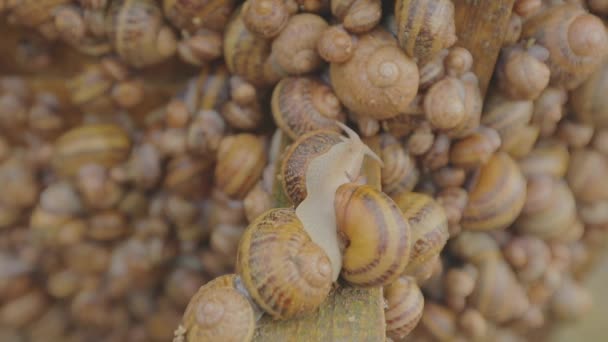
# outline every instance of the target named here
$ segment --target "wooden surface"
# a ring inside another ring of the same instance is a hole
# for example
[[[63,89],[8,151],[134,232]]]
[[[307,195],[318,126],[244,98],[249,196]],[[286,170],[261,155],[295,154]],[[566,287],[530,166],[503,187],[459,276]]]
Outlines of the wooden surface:
[[[498,56],[506,33],[513,5],[515,0],[454,0],[455,10],[456,31],[458,36],[458,41],[456,45],[467,48],[472,54],[474,58],[474,71],[479,79],[481,93],[485,96],[486,91],[491,79]]]
[[[259,323],[253,340],[257,342],[269,341],[294,342],[299,341],[303,342],[326,341],[340,342],[361,341],[385,341],[384,301],[381,287],[367,289],[351,287],[341,283],[329,296],[316,313],[295,319],[284,321],[274,321],[268,316],[263,316]],[[366,157],[361,173],[367,178],[368,184],[380,188],[380,167],[378,163]],[[290,205],[280,182],[276,182],[273,191],[277,207],[285,207]],[[379,138],[375,137],[364,141],[375,151],[379,151]],[[280,150],[284,151],[291,142],[287,136],[281,133],[280,138]],[[280,170],[280,158],[277,158],[277,171]]]

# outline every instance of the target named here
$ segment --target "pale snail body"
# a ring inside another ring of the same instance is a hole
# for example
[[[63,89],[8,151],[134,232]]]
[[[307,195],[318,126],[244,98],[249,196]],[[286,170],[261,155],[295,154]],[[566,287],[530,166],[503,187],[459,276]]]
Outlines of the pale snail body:
[[[538,44],[543,46],[551,53],[547,63],[551,71],[551,84],[563,86],[567,89],[573,89],[581,83],[599,67],[608,51],[608,37],[602,21],[575,4],[559,4],[551,7],[525,22],[522,34],[522,38],[535,38]]]
[[[258,180],[262,173],[266,162],[265,144],[261,138],[254,135],[244,133],[236,135],[228,136],[223,139],[219,146],[217,154],[218,158],[215,171],[216,186],[228,195],[238,198],[244,198],[245,196]]]
[[[324,84],[315,78],[307,77],[287,77],[280,81],[274,89],[271,103],[272,113],[276,123],[290,138],[295,139],[299,136],[312,131],[325,129],[339,132],[340,128],[335,124],[335,120],[345,122],[345,116],[340,103],[333,93],[330,87]]]
[[[461,222],[463,228],[470,230],[488,230],[503,229],[513,223],[522,210],[526,196],[526,182],[516,162],[505,153],[499,152],[494,155],[487,163],[480,168],[477,175],[470,186],[469,195],[469,200],[463,214]]]
[[[326,298],[331,288],[332,282],[332,270],[329,258],[325,252],[310,239],[293,209],[270,209],[252,222],[242,236],[237,255],[237,271],[240,276],[245,287],[255,302],[265,311],[275,318],[288,318],[314,311]]]
[[[423,65],[431,59],[440,51],[453,45],[457,39],[455,32],[454,13],[454,6],[452,2],[448,0],[397,0],[395,3],[395,18],[397,26],[397,35],[400,47],[412,57],[416,59],[419,64]]]
[[[250,32],[246,27],[243,21],[242,8],[238,8],[233,14],[224,32],[223,53],[226,65],[231,73],[242,77],[247,81],[258,86],[265,86],[275,84],[281,77],[274,71],[266,67],[266,62],[271,52],[271,41],[259,37]]]
[[[353,183],[348,183],[339,187],[336,192],[335,199],[336,220],[339,233],[345,246],[343,254],[341,276],[350,283],[361,286],[370,286],[387,285],[398,279],[409,262],[412,240],[411,228],[399,208],[392,199],[382,192],[368,185],[357,185]]]
[[[380,21],[382,13],[382,5],[380,0],[331,0],[330,2],[332,14],[341,21],[345,29],[354,33],[364,33],[374,28]]]
[[[337,96],[346,107],[357,114],[376,119],[385,119],[396,116],[407,109],[414,98],[418,89],[419,78],[417,65],[397,47],[395,40],[388,32],[382,29],[375,30],[360,36],[352,57],[344,63],[331,63],[330,70],[331,83]]]
[[[94,124],[77,127],[63,134],[55,143],[55,150],[52,158],[52,162],[55,168],[68,175],[72,175],[78,172],[81,166],[90,163],[94,163],[108,167],[114,166],[127,159],[131,148],[131,142],[129,137],[123,129],[115,125],[107,124]]]
[[[163,9],[166,16],[176,27],[193,32],[201,28],[206,28],[215,31],[222,32],[234,7],[234,0],[163,0]]]
[[[579,87],[570,93],[570,103],[574,113],[582,122],[592,124],[597,128],[604,128],[608,127],[608,106],[606,96],[602,89],[607,89],[608,85],[608,63],[604,62],[603,66],[595,73],[594,73]]]
[[[184,314],[181,327],[183,331],[179,331],[185,338],[185,342],[221,340],[226,341],[248,341],[252,339],[255,328],[255,321],[254,311],[249,301],[235,286],[236,275],[223,275],[202,286],[190,300]]]
[[[565,181],[560,181],[554,180],[552,186],[551,193],[548,197],[545,204],[536,210],[529,210],[521,215],[514,224],[519,231],[537,236],[543,239],[559,239],[565,236],[568,230],[575,224],[576,219],[576,206],[573,194],[570,190]]]
[[[119,0],[112,2],[106,16],[106,31],[117,53],[129,64],[139,68],[158,63],[174,54],[176,47],[176,38],[170,27],[164,25],[162,11],[155,1],[149,0]]]
[[[447,241],[449,236],[447,222],[447,218],[442,207],[431,197],[425,194],[413,192],[405,192],[393,197],[393,198],[411,227],[412,235],[412,248],[409,262],[404,271],[404,274],[409,275],[413,274],[416,270],[440,254]]]
[[[380,154],[384,164],[381,173],[382,190],[392,197],[404,192],[410,192],[416,185],[420,176],[420,172],[417,167],[415,159],[407,153],[398,140],[389,134],[383,134],[380,138]]]
[[[286,151],[281,168],[282,181],[286,193],[296,207],[296,214],[313,240],[326,251],[332,263],[332,271],[334,281],[339,277],[342,261],[342,257],[339,247],[338,235],[336,231],[336,214],[334,208],[335,197],[336,191],[340,185],[353,181],[359,174],[364,156],[369,156],[379,161],[379,159],[370,148],[361,141],[354,131],[340,123],[336,123],[348,133],[348,139],[332,131],[318,131],[309,133],[302,136]]]
[[[392,283],[384,287],[384,295],[387,305],[385,311],[386,327],[387,335],[395,340],[399,340],[406,336],[415,328],[422,316],[424,305],[424,297],[419,287],[413,279],[408,277],[401,277]]]

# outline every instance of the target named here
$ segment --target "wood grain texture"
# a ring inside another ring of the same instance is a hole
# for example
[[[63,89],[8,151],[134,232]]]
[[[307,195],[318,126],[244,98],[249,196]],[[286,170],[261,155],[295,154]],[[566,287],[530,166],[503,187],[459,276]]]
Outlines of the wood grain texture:
[[[458,40],[456,45],[467,48],[472,54],[474,58],[474,72],[478,77],[481,91],[484,96],[490,82],[501,47],[506,33],[513,6],[515,0],[454,0],[456,29]]]
[[[342,284],[333,290],[317,312],[297,319],[282,321],[276,321],[266,315],[259,321],[254,338],[254,342],[271,341],[294,342],[324,341],[343,342],[358,341],[385,341],[384,299],[381,288],[356,288]],[[369,185],[381,189],[380,166],[376,161],[366,157],[362,169],[362,173],[367,179]],[[277,181],[274,186],[273,192],[276,207],[285,207],[290,205],[289,200],[283,190],[281,182]],[[286,134],[280,133],[279,142],[280,150],[284,151],[292,142]],[[379,137],[375,137],[364,140],[372,150],[379,154]],[[277,170],[280,170],[281,158],[277,158]]]

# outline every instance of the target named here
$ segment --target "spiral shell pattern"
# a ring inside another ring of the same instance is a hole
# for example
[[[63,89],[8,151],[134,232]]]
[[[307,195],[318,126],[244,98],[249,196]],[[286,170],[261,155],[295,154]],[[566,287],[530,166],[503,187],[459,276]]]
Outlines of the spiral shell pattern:
[[[386,326],[387,335],[396,340],[401,339],[409,334],[418,323],[422,316],[424,305],[424,298],[420,289],[414,280],[408,277],[401,277],[394,282],[384,287],[384,295],[387,305],[385,312]]]

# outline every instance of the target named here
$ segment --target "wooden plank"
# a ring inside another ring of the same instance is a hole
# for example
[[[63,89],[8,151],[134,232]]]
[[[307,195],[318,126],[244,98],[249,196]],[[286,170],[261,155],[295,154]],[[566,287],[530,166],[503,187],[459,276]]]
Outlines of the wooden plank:
[[[478,78],[482,95],[485,96],[486,91],[492,77],[495,66],[508,26],[513,6],[515,0],[454,0],[456,29],[458,37],[458,41],[456,45],[467,48],[472,54],[474,58],[474,71]]]
[[[357,288],[341,283],[339,287],[335,288],[316,313],[307,315],[296,319],[281,321],[276,321],[266,315],[260,320],[253,340],[257,342],[268,341],[296,342],[323,341],[385,341],[384,301],[381,287],[371,288]],[[365,158],[362,171],[370,185],[380,188],[380,167],[378,163],[370,158]],[[276,182],[273,191],[277,207],[285,207],[291,205],[284,193],[281,182]],[[281,152],[292,142],[285,134],[280,133],[279,142]],[[374,137],[365,141],[375,152],[379,151],[379,137]],[[276,159],[277,170],[280,170],[280,158]]]

